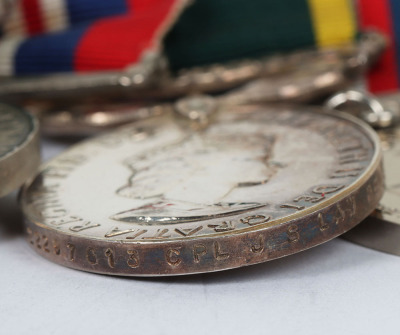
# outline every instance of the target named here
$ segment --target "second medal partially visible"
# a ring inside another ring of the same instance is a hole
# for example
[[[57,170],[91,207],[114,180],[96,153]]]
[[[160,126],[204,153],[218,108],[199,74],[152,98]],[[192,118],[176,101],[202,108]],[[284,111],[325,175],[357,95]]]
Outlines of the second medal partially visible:
[[[400,194],[399,190],[400,186],[399,170],[400,164],[399,158],[400,148],[400,131],[399,127],[395,127],[378,131],[380,136],[384,152],[384,170],[386,178],[386,182],[385,193],[373,215],[370,216],[357,227],[353,229],[343,236],[346,239],[364,246],[396,255],[400,255]]]
[[[223,270],[267,261],[315,246],[344,233],[362,220],[374,209],[383,193],[383,181],[379,141],[371,129],[351,116],[321,113],[321,110],[257,106],[230,107],[207,115],[196,110],[196,104],[177,104],[181,117],[174,116],[173,112],[130,125],[108,134],[82,143],[44,165],[37,177],[21,192],[21,204],[26,217],[29,243],[44,257],[66,266],[87,271],[118,275],[146,276],[188,274]]]
[[[20,187],[26,180],[35,174],[40,163],[39,136],[39,128],[37,120],[27,112],[21,109],[6,104],[0,103],[0,197],[4,196]]]

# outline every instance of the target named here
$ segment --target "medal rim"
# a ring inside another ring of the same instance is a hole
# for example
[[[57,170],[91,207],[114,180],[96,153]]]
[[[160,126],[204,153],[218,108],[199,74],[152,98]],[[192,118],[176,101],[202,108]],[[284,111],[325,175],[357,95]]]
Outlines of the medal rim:
[[[11,176],[11,178],[5,179],[0,179],[0,197],[5,196],[21,186],[36,173],[40,163],[39,136],[39,122],[33,115],[22,108],[12,105],[13,104],[0,103],[3,106],[8,109],[15,110],[24,115],[30,124],[30,129],[25,139],[4,155],[0,157],[0,170],[7,171],[6,175]],[[16,179],[14,173],[9,173],[9,171],[15,169],[19,170],[19,175]]]

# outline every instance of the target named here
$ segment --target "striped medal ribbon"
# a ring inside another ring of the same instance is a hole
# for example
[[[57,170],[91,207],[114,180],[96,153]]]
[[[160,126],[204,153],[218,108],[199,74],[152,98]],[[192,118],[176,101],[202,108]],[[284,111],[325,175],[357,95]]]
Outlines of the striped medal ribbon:
[[[188,1],[182,0],[17,0],[9,8],[7,0],[3,0],[3,36],[0,42],[0,75],[7,76],[61,72],[81,72],[123,69],[138,62],[147,51],[164,51],[170,63],[172,69],[176,69],[274,53],[315,46],[328,47],[351,42],[357,35],[357,27],[352,0],[255,0],[251,1],[237,0],[199,0],[187,6]]]
[[[186,0],[29,0],[18,0],[8,11],[3,23],[3,37],[0,41],[0,75],[5,76],[62,72],[83,72],[122,69],[129,65],[138,63],[147,51],[159,51],[161,39],[184,7]]]
[[[400,1],[396,0],[359,0],[359,14],[361,27],[364,29],[369,29],[373,28],[378,29],[388,37],[390,43],[386,51],[383,55],[380,61],[370,72],[368,79],[368,87],[371,92],[378,93],[382,93],[400,90],[400,69],[399,65],[400,61]]]

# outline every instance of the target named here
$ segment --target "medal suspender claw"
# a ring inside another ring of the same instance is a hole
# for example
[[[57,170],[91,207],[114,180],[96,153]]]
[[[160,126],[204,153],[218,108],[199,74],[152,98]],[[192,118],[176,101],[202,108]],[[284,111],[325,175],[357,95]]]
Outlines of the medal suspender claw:
[[[394,125],[398,120],[398,116],[392,111],[386,110],[381,101],[369,93],[358,90],[347,90],[336,94],[327,100],[325,105],[330,109],[342,109],[347,104],[356,104],[358,109],[362,109],[359,117],[370,125],[375,128],[386,128]]]

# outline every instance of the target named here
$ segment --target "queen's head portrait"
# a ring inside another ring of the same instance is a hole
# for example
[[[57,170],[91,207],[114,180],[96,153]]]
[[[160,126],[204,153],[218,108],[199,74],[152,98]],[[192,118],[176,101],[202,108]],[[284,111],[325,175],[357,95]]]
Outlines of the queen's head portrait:
[[[272,163],[276,135],[261,131],[259,126],[249,123],[244,127],[221,125],[215,126],[206,131],[188,135],[179,140],[159,146],[146,152],[128,157],[124,162],[130,173],[128,181],[115,192],[120,196],[132,199],[133,207],[112,216],[113,220],[142,224],[168,224],[197,221],[208,217],[212,218],[233,215],[265,206],[265,202],[242,202],[248,192],[263,192],[262,188],[273,176],[280,167],[279,164]]]

